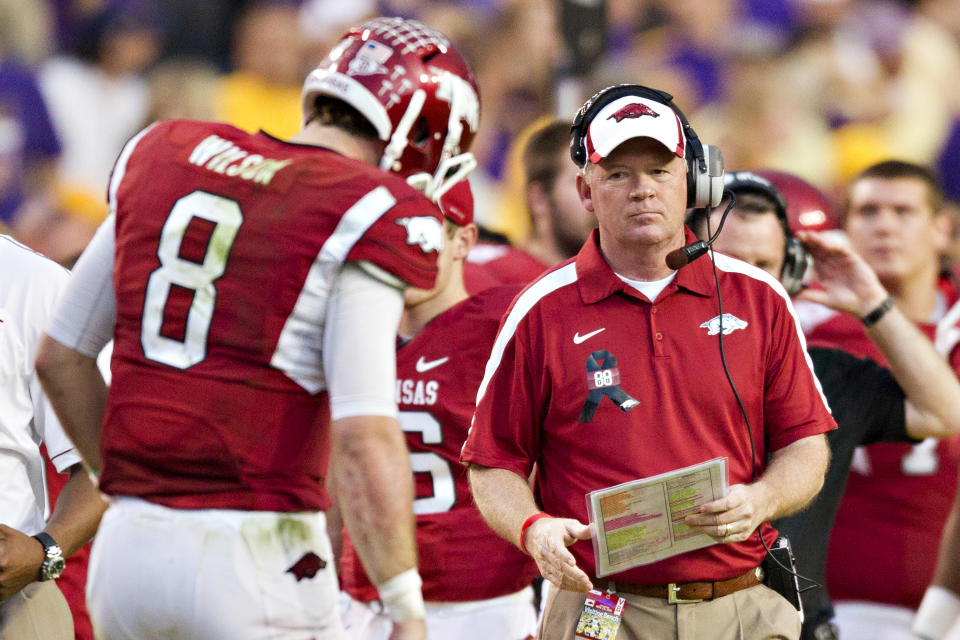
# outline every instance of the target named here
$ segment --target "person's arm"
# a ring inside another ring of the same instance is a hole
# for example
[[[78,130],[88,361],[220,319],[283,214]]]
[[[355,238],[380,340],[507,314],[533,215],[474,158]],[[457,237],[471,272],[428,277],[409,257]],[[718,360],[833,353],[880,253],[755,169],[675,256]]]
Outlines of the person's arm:
[[[761,523],[790,515],[800,510],[812,501],[822,486],[830,455],[826,437],[820,434],[802,438],[772,453],[768,465],[755,483],[732,485],[726,497],[702,505],[699,513],[687,516],[685,522],[693,529],[711,536],[722,542],[741,542],[747,540]]]
[[[907,435],[917,439],[928,438],[944,438],[960,433],[960,385],[954,372],[945,359],[938,354],[927,337],[894,306],[876,323],[867,329],[867,333],[882,352],[893,375],[906,396],[905,415]]]
[[[336,572],[338,576],[342,576],[341,566],[341,562],[343,546],[343,537],[342,532],[344,524],[339,506],[335,500],[325,512],[326,518],[327,535],[330,540]]]
[[[913,623],[912,632],[920,640],[943,640],[960,617],[960,538],[960,492],[957,493],[941,539],[933,580],[926,591]]]
[[[103,222],[76,265],[60,298],[51,322],[39,344],[36,362],[37,375],[66,433],[76,446],[87,465],[97,473],[100,468],[100,433],[106,402],[106,386],[95,359],[112,337],[116,314],[116,306],[112,283],[114,248],[115,219],[112,214]]]
[[[71,555],[93,536],[98,526],[101,516],[107,505],[91,482],[86,472],[79,463],[69,469],[70,476],[56,503],[53,513],[44,530],[61,547],[64,557]],[[37,579],[45,557],[42,544],[28,534],[0,524],[0,601],[4,600]]]
[[[330,401],[331,431],[330,487],[351,540],[394,625],[391,640],[421,639],[425,636],[424,607],[417,565],[413,507],[414,487],[405,440],[396,418],[395,387],[395,338],[403,306],[402,292],[352,262],[341,269],[327,304],[323,349],[323,361]]]
[[[583,570],[576,566],[575,559],[567,548],[576,541],[591,539],[590,526],[571,518],[546,517],[535,521],[520,534],[524,524],[531,516],[540,513],[527,479],[509,470],[487,467],[471,464],[468,472],[473,498],[485,520],[498,535],[527,551],[535,560],[542,576],[558,588],[585,592],[593,588],[589,578]]]
[[[100,447],[101,428],[106,404],[107,390],[95,357],[87,356],[46,336],[41,337],[36,364],[37,372],[45,393],[53,406],[65,432],[74,444],[89,468],[98,474],[101,466]]]
[[[395,419],[382,416],[351,416],[332,421],[332,433],[330,480],[343,521],[372,582],[382,591],[390,580],[416,571],[415,529],[412,505],[414,493],[405,440]],[[415,587],[419,594],[419,580]]]
[[[868,335],[881,351],[894,377],[902,388],[906,397],[906,426],[908,435],[918,439],[929,437],[942,438],[960,433],[960,384],[946,360],[938,354],[929,339],[893,305],[865,330]],[[870,267],[843,242],[828,235],[811,232],[799,232],[798,237],[813,256],[817,280],[824,289],[809,289],[799,295],[803,298],[863,318],[879,307],[888,298],[888,294]]]

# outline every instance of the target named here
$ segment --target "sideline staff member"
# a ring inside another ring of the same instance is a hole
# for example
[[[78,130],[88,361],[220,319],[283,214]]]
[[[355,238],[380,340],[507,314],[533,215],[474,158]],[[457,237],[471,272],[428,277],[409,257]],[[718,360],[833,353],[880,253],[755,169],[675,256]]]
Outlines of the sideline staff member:
[[[71,640],[76,636],[69,606],[55,582],[65,567],[64,560],[94,535],[106,505],[82,467],[79,454],[62,429],[36,375],[33,362],[40,337],[56,306],[56,300],[70,277],[65,269],[6,235],[0,234],[0,272],[10,275],[0,278],[0,451],[0,601],[0,637],[21,640]],[[40,444],[44,444],[56,470],[69,476],[50,514]]]
[[[832,456],[821,493],[805,510],[773,523],[791,541],[798,574],[825,586],[827,546],[857,445],[879,442],[906,442],[956,435],[960,430],[960,409],[954,399],[960,395],[960,382],[934,346],[896,306],[885,303],[889,295],[869,265],[843,241],[829,235],[799,231],[795,239],[788,222],[787,208],[800,209],[804,206],[802,187],[815,194],[815,188],[786,173],[773,176],[778,185],[753,172],[741,171],[726,174],[726,185],[738,198],[712,248],[744,260],[777,276],[788,290],[799,290],[808,254],[812,255],[818,287],[804,290],[798,296],[859,318],[872,317],[864,331],[888,363],[889,369],[868,358],[859,358],[837,348],[812,347],[808,351],[839,428],[827,434]],[[805,616],[801,636],[805,640],[834,640],[839,637],[830,596],[825,588],[807,588],[802,595]],[[706,237],[706,217],[697,215],[689,224],[699,237]],[[711,213],[712,229],[719,224],[722,206]],[[821,201],[813,205],[823,210]]]
[[[718,295],[710,262],[702,259],[676,272],[666,265],[667,254],[696,239],[682,224],[686,207],[715,205],[721,197],[722,170],[712,147],[704,149],[667,94],[630,84],[605,89],[585,104],[574,123],[572,156],[584,168],[577,185],[584,204],[600,224],[576,258],[543,275],[517,298],[500,331],[479,392],[476,418],[461,458],[469,464],[474,497],[486,520],[498,533],[531,553],[543,575],[561,590],[551,590],[540,631],[542,638],[572,638],[589,587],[614,589],[628,600],[618,637],[730,638],[737,628],[756,638],[799,636],[800,618],[787,600],[758,583],[758,568],[766,553],[755,530],[768,520],[793,512],[810,501],[821,485],[829,453],[823,433],[835,427],[816,384],[787,296],[775,279],[743,262],[717,255],[716,262],[723,304],[726,363],[749,418],[749,429],[725,376],[718,341]],[[594,490],[720,457],[727,457],[731,489],[726,497],[703,505],[702,512],[686,518],[692,529],[722,543],[600,579],[595,578],[584,494]],[[599,367],[611,370],[613,384],[594,394],[583,374]],[[525,481],[535,462],[538,466],[533,494]],[[776,531],[768,525],[761,527],[768,546],[774,543]],[[674,604],[676,598],[698,602]]]

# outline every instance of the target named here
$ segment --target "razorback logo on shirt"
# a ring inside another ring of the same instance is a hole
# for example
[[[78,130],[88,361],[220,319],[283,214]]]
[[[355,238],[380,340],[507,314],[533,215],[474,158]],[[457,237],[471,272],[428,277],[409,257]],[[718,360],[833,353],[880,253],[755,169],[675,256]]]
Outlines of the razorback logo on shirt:
[[[708,335],[717,335],[721,330],[721,323],[723,335],[728,335],[734,331],[740,329],[745,329],[749,323],[729,313],[725,313],[721,316],[719,315],[699,325],[700,327],[708,329]]]
[[[396,224],[404,227],[407,232],[406,243],[410,245],[419,245],[424,254],[435,250],[438,254],[443,249],[443,231],[441,223],[435,217],[425,216],[399,218],[395,220]]]

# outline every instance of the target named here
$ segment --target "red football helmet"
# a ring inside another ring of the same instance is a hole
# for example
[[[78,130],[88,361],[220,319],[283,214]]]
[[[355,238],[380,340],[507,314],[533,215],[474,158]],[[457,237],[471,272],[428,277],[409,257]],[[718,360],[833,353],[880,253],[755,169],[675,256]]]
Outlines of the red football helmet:
[[[435,200],[477,165],[473,156],[467,152],[479,126],[479,103],[477,83],[469,66],[444,35],[416,21],[399,18],[376,18],[350,29],[319,66],[307,76],[302,91],[302,102],[305,120],[310,117],[316,97],[322,95],[338,98],[355,108],[373,125],[384,145],[380,168],[406,176],[408,181]]]
[[[800,230],[822,231],[835,229],[839,228],[834,214],[832,204],[825,194],[811,184],[796,175],[780,171],[768,169],[762,169],[751,172],[769,181],[782,195],[787,203],[787,217],[789,226],[793,232]]]

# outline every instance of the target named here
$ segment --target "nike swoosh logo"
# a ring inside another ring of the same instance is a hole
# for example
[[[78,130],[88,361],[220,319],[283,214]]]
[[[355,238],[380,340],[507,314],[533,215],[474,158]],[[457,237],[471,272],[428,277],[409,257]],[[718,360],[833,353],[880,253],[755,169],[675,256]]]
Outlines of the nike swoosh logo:
[[[417,372],[422,373],[437,367],[445,363],[449,360],[449,357],[444,357],[436,360],[426,361],[422,355],[418,360],[415,366]]]
[[[574,344],[578,345],[590,338],[605,330],[605,327],[588,333],[581,336],[578,331],[574,336],[573,339]]]

